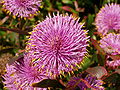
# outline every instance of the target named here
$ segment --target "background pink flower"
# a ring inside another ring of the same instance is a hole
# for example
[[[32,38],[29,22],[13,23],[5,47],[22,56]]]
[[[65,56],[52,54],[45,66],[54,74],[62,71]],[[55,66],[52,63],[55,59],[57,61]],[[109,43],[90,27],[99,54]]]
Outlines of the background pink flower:
[[[5,10],[9,11],[9,13],[13,13],[14,16],[21,17],[30,17],[30,16],[35,14],[40,10],[38,9],[41,4],[41,0],[4,0],[4,5],[3,3],[4,9],[7,9]]]
[[[100,47],[104,49],[105,52],[109,54],[114,55],[120,54],[120,34],[117,34],[112,33],[108,34],[105,38],[104,36],[100,41]]]
[[[110,4],[107,4],[102,8],[101,9],[97,15],[95,20],[96,26],[98,30],[98,32],[102,33],[103,35],[107,34],[110,30],[113,30],[118,31],[120,28],[120,6],[117,4],[112,4],[114,3]]]
[[[7,63],[6,72],[6,73],[3,78],[6,80],[2,83],[4,83],[6,88],[10,90],[35,90],[33,89],[40,90],[47,90],[44,88],[38,88],[32,87],[32,84],[35,83],[39,82],[44,79],[45,79],[49,78],[44,74],[44,72],[46,70],[40,71],[38,67],[37,69],[37,65],[34,65],[29,62],[26,61],[25,63],[23,60],[19,60],[21,61],[17,61],[12,65],[8,65]]]
[[[104,90],[104,89],[103,85],[102,87],[103,81],[99,79],[96,79],[98,78],[89,74],[83,73],[84,74],[79,74],[79,76],[73,77],[72,76],[70,80],[67,84],[67,87],[71,90],[85,90],[89,88],[93,90]]]
[[[117,34],[112,33],[108,34],[105,38],[104,36],[100,41],[100,47],[103,48],[103,49],[107,54],[112,55],[120,55],[120,34]],[[106,63],[108,66],[115,67],[120,66],[120,59],[116,59],[110,60],[109,61],[110,57],[109,55],[107,58],[108,59]]]

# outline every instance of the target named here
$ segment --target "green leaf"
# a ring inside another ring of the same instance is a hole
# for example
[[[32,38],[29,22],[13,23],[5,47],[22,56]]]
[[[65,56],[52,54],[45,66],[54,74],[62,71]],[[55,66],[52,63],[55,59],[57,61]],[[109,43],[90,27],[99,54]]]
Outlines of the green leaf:
[[[72,4],[74,2],[71,0],[62,0],[63,3],[68,4]]]
[[[91,27],[92,23],[94,22],[94,18],[96,16],[93,14],[89,14],[88,17],[87,23],[87,27]]]
[[[3,36],[7,33],[5,31],[0,31],[0,36]]]
[[[105,59],[106,53],[104,51],[99,45],[97,40],[91,38],[92,45],[98,50],[98,56],[99,60],[98,58],[98,63],[103,66],[105,63]]]
[[[90,59],[86,56],[86,58],[85,56],[83,60],[80,64],[81,69],[82,67],[82,71],[87,69],[92,63]]]

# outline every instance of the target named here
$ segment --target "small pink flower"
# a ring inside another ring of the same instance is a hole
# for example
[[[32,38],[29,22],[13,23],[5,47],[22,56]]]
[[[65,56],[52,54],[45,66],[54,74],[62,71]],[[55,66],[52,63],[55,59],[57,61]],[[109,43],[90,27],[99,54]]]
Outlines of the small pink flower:
[[[38,88],[32,87],[32,84],[35,83],[39,82],[44,79],[48,79],[48,78],[44,73],[45,70],[41,70],[40,72],[39,68],[36,68],[39,66],[30,63],[30,62],[25,61],[27,62],[25,62],[22,60],[18,61],[17,60],[14,64],[10,65],[7,64],[6,70],[6,74],[2,77],[6,80],[2,83],[4,83],[6,88],[10,90],[35,90],[33,89],[40,90],[47,90],[44,88]]]
[[[14,16],[21,17],[30,17],[32,15],[36,14],[39,10],[39,6],[41,6],[41,0],[4,0],[4,5],[3,3],[4,9],[6,9],[9,13],[13,13]]]
[[[100,46],[108,55],[109,53],[108,57],[106,58],[109,60],[107,60],[106,64],[111,67],[116,68],[114,67],[120,66],[120,59],[110,60],[107,58],[110,58],[109,54],[110,55],[120,55],[120,34],[117,34],[112,33],[108,34],[105,38],[104,36],[100,41]]]
[[[108,34],[105,38],[104,36],[100,41],[100,47],[104,49],[105,52],[109,54],[114,55],[120,54],[120,34],[117,34],[112,33]]]
[[[114,30],[118,32],[118,31],[120,28],[120,6],[117,4],[115,4],[111,3],[113,4],[108,4],[107,6],[107,4],[102,8],[101,9],[97,15],[96,18],[95,22],[98,30],[98,32],[102,33],[103,35],[107,34],[110,30]]]

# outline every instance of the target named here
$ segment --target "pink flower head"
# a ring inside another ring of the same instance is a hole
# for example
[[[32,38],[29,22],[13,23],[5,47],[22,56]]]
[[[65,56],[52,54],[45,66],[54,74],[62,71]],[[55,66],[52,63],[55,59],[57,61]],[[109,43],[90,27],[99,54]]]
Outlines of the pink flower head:
[[[113,55],[119,55],[120,53],[120,34],[117,34],[111,33],[109,34],[105,37],[100,40],[100,47],[104,49],[103,50],[108,54]],[[106,63],[107,65],[113,67],[120,66],[120,60],[119,59],[117,60],[110,60],[109,62],[109,59]],[[108,56],[108,58],[109,58],[109,57]]]
[[[40,71],[37,67],[37,65],[30,64],[29,62],[25,62],[22,60],[20,61],[13,64],[15,65],[7,65],[6,70],[7,71],[5,75],[4,76],[5,81],[3,83],[6,85],[4,86],[10,90],[35,90],[33,89],[40,90],[47,90],[44,88],[38,88],[32,87],[32,84],[35,83],[39,82],[44,79],[45,79],[49,78],[44,74],[45,69],[44,71]]]
[[[120,54],[120,34],[117,34],[112,33],[108,34],[105,38],[104,36],[100,41],[100,47],[104,49],[105,52],[109,54],[114,55]]]
[[[72,77],[68,83],[67,84],[67,88],[68,86],[69,90],[87,90],[89,88],[93,90],[104,90],[104,87],[102,86],[103,82],[102,80],[97,79],[97,77],[93,76],[92,75],[83,73],[84,74],[81,74],[77,77]]]
[[[81,62],[86,52],[86,46],[88,46],[87,42],[89,37],[86,36],[87,31],[81,29],[83,25],[81,25],[78,23],[79,19],[77,20],[71,16],[65,16],[57,14],[59,15],[52,17],[50,16],[36,26],[33,30],[28,42],[27,48],[28,50],[27,54],[28,52],[30,55],[29,60],[33,59],[34,61],[38,63],[39,61],[40,68],[43,68],[47,70],[47,74],[51,76],[51,75],[55,76],[59,74],[63,71],[67,72],[72,71],[74,67]],[[26,60],[29,58],[25,59]]]
[[[107,34],[110,30],[114,30],[117,31],[120,29],[120,6],[117,4],[115,4],[111,3],[113,4],[109,4],[107,5],[106,3],[105,7],[101,8],[101,9],[97,15],[96,18],[95,22],[98,30],[98,32],[102,33],[103,35]]]
[[[10,13],[13,13],[14,16],[23,17],[30,17],[32,15],[36,14],[39,10],[38,9],[41,4],[40,5],[41,1],[39,0],[4,0],[4,4],[3,5],[6,10]]]

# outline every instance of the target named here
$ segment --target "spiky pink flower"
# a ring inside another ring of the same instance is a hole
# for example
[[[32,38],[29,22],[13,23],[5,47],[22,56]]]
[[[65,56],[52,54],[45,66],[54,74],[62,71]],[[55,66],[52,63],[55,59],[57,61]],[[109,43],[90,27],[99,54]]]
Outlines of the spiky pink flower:
[[[63,71],[67,72],[72,71],[74,67],[81,62],[86,52],[86,46],[88,46],[87,41],[88,41],[88,37],[86,35],[87,31],[85,31],[81,29],[83,25],[81,25],[78,23],[79,19],[75,20],[76,19],[71,16],[65,16],[57,14],[59,15],[52,17],[51,16],[47,17],[44,21],[40,22],[34,29],[29,39],[27,47],[28,51],[29,52],[26,52],[30,54],[30,59],[34,59],[35,61],[35,62],[39,63],[41,69],[42,68],[43,68],[47,70],[47,74],[51,76],[51,75],[55,76],[59,74]],[[25,60],[27,60],[26,58]]]
[[[114,55],[120,54],[120,34],[117,34],[112,33],[108,34],[105,38],[104,36],[100,41],[100,47],[104,49],[105,52],[109,54]]]
[[[103,81],[99,79],[96,79],[98,78],[89,74],[83,73],[84,74],[79,74],[79,76],[75,77],[71,77],[70,81],[67,83],[67,87],[71,90],[85,90],[89,88],[93,90],[104,90],[104,89],[103,85],[102,87]]]
[[[102,33],[103,35],[107,34],[110,30],[114,30],[118,32],[119,29],[120,31],[120,5],[116,4],[115,4],[111,3],[113,4],[108,4],[107,6],[107,4],[102,8],[101,9],[97,15],[96,18],[95,22],[98,30],[98,32]]]
[[[5,87],[9,89],[10,90],[35,90],[33,89],[40,90],[47,90],[44,88],[38,88],[32,87],[32,84],[35,83],[39,82],[44,79],[45,79],[49,78],[44,74],[44,71],[40,71],[37,65],[30,64],[29,62],[25,62],[22,60],[20,61],[18,63],[18,61],[12,65],[8,65],[7,63],[6,71],[7,71],[5,75],[4,76],[5,82],[4,80]]]
[[[107,54],[112,55],[119,55],[120,53],[120,34],[117,34],[111,33],[109,34],[105,37],[100,40],[100,47],[103,48],[103,49]],[[120,66],[120,60],[118,59],[117,59],[110,61],[109,60],[105,63],[109,66],[116,67],[116,66]],[[109,58],[109,57],[108,56],[108,58]]]
[[[39,10],[39,6],[41,6],[41,0],[4,0],[3,7],[4,5],[4,9],[6,9],[9,13],[13,13],[14,16],[23,17],[30,17],[32,15],[36,14]]]

